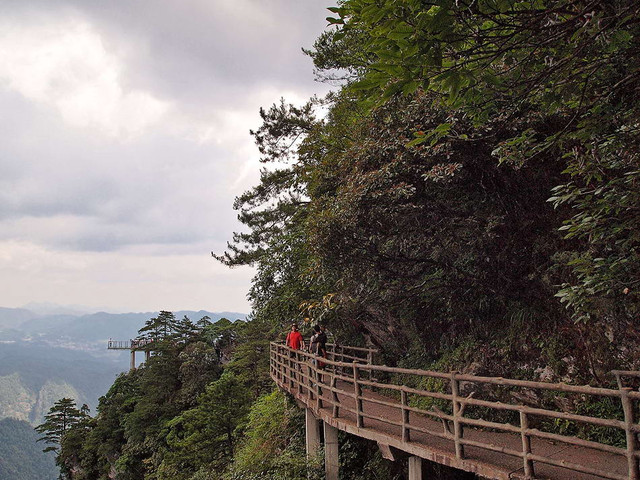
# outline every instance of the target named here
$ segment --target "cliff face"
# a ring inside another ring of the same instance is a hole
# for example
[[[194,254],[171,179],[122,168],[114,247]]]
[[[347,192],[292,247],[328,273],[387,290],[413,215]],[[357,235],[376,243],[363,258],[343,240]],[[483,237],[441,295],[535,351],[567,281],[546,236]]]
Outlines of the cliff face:
[[[41,388],[35,391],[26,386],[18,372],[7,376],[0,377],[0,418],[13,418],[28,422],[35,426],[42,423],[45,415],[56,400],[65,397],[74,398],[81,404],[86,402],[86,397],[70,384],[60,381],[47,380]]]
[[[36,392],[31,391],[22,384],[18,373],[0,377],[0,418],[13,418],[27,422],[31,421],[31,414],[36,402],[37,396]]]

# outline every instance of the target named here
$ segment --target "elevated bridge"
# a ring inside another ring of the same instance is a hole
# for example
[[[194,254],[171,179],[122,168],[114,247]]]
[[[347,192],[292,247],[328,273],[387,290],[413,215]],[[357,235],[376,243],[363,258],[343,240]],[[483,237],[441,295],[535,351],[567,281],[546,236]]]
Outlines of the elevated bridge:
[[[338,429],[377,442],[384,457],[393,460],[408,458],[409,480],[421,480],[423,460],[445,465],[491,479],[610,480],[640,480],[638,435],[640,430],[637,417],[640,394],[624,383],[640,377],[640,372],[614,371],[618,388],[604,388],[470,375],[453,372],[442,372],[388,367],[374,363],[375,349],[328,345],[327,359],[321,359],[320,369],[317,365],[318,357],[302,351],[294,351],[280,343],[270,343],[270,375],[279,388],[293,395],[306,412],[306,453],[311,454],[319,448],[324,437],[326,480],[339,479],[338,454]],[[583,408],[586,404],[600,406],[592,411],[608,411],[609,415],[597,415]]]
[[[153,339],[134,339],[123,341],[109,340],[108,342],[107,349],[114,350],[130,350],[130,370],[135,370],[135,358],[137,350],[145,352],[145,360],[149,360],[152,351],[154,346],[154,342]]]

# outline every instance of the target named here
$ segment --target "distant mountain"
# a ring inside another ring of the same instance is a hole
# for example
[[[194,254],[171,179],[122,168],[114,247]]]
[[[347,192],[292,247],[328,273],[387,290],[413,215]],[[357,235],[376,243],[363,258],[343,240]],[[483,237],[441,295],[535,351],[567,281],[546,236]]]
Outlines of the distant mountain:
[[[105,394],[117,375],[128,368],[127,360],[116,362],[110,359],[100,359],[83,352],[34,344],[29,342],[0,343],[0,419],[10,417],[36,424],[41,423],[44,415],[55,401],[65,396],[74,398],[79,405],[86,403],[94,410],[99,397]]]
[[[25,322],[32,319],[36,318],[37,314],[29,310],[22,308],[8,308],[0,307],[0,328],[14,328],[19,326]]]
[[[94,312],[100,309],[79,305],[63,305],[47,302],[31,302],[21,307],[35,313],[38,315],[58,315],[63,314],[76,315],[80,315]]]
[[[0,314],[0,342],[12,342],[18,340],[26,341],[71,349],[88,351],[98,355],[106,355],[106,344],[109,339],[126,340],[136,337],[139,330],[149,318],[157,316],[159,312],[129,313],[111,313],[101,312],[81,315],[61,314],[38,315],[25,309],[1,309]],[[185,315],[195,321],[207,315],[214,322],[224,317],[233,320],[240,319],[245,320],[248,315],[236,312],[210,312],[201,310],[199,311],[180,311],[174,312],[177,318],[181,318]]]
[[[5,480],[56,480],[58,476],[58,469],[55,464],[54,456],[52,452],[46,454],[42,452],[43,443],[36,443],[39,436],[28,423],[19,420],[6,418],[0,421],[0,479]]]
[[[55,305],[30,304],[28,308],[0,308],[0,480],[54,480],[59,475],[52,456],[42,453],[43,444],[35,443],[38,436],[32,427],[43,422],[43,418],[53,404],[62,397],[74,398],[78,405],[89,404],[93,416],[100,396],[105,395],[118,374],[129,368],[128,352],[107,350],[107,339],[126,340],[136,337],[140,328],[151,318],[157,316],[159,312],[130,313],[83,312],[81,307],[62,307]],[[231,312],[214,312],[201,311],[174,311],[176,318],[188,317],[195,322],[206,315],[214,322],[221,318],[246,320],[246,314]]]

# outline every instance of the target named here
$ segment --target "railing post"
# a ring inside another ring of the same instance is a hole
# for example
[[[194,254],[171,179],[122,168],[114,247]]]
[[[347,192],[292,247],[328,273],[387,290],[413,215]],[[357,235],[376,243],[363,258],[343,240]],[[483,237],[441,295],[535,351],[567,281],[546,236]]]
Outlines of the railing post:
[[[314,370],[314,374],[316,385],[316,398],[317,402],[316,407],[316,411],[319,411],[323,406],[322,397],[321,399],[322,394],[322,390],[320,384],[323,378],[321,374],[320,361],[318,360],[319,356],[316,356]]]
[[[635,422],[633,407],[633,402],[629,395],[632,390],[630,387],[622,387],[620,390],[625,423],[628,469],[628,476],[629,480],[636,480],[640,479],[640,473],[638,465],[638,460],[636,457],[636,453],[638,449],[638,440],[633,429]]]
[[[269,347],[269,362],[270,372],[273,377],[277,380],[278,377],[276,368],[275,361],[274,344],[270,342]]]
[[[289,351],[288,349],[287,353],[289,361],[289,368],[288,370],[290,387],[293,391],[294,385],[294,355],[295,355],[294,351]]]
[[[273,346],[273,356],[271,360],[271,362],[273,365],[274,372],[276,379],[277,383],[281,380],[280,375],[280,367],[278,363],[280,362],[279,346],[275,344]]]
[[[333,418],[338,418],[340,411],[340,407],[337,405],[340,401],[336,392],[337,384],[336,377],[336,373],[335,368],[331,376],[331,398],[333,398],[333,410],[332,412]]]
[[[303,371],[303,367],[299,352],[298,350],[295,350],[296,369],[298,373],[297,379],[298,387],[298,393],[301,394],[303,393],[304,376]]]
[[[282,374],[282,378],[281,380],[284,388],[286,386],[288,377],[288,358],[289,360],[288,354],[284,346],[280,346],[280,358],[282,363],[281,370]]]
[[[279,347],[277,344],[271,344],[271,352],[272,356],[271,360],[272,368],[277,382],[281,381],[281,373],[279,364],[280,360],[280,356]]]
[[[368,366],[371,366],[373,362],[372,354],[373,356],[373,354],[371,350],[368,350],[367,355],[367,362]],[[369,369],[369,380],[372,381],[373,381],[373,369]]]
[[[357,361],[353,361],[353,377],[355,398],[356,414],[356,424],[358,428],[363,427],[362,404],[362,391],[359,382],[359,371]]]
[[[410,440],[409,413],[409,411],[406,407],[408,406],[407,393],[403,388],[401,391],[402,419],[402,438],[403,442],[409,442]]]
[[[531,440],[528,434],[529,425],[527,413],[522,410],[519,412],[520,416],[521,438],[522,442],[523,462],[524,471],[526,479],[532,479],[535,477],[533,461],[529,457],[531,454]]]
[[[451,383],[452,399],[454,430],[454,437],[456,457],[459,459],[464,459],[464,447],[461,441],[463,434],[462,425],[460,421],[461,411],[461,406],[459,400],[460,393],[459,390],[459,380],[456,378],[457,372],[451,372]]]

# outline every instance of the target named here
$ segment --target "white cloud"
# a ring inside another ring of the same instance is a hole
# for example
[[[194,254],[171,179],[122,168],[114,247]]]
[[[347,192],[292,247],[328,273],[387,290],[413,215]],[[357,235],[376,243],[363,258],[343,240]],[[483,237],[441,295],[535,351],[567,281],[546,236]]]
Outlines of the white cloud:
[[[168,110],[169,103],[156,98],[148,92],[127,88],[123,83],[122,66],[118,58],[106,49],[102,39],[89,23],[79,18],[66,18],[43,23],[10,22],[7,18],[0,23],[0,82],[5,88],[17,92],[32,101],[56,109],[64,121],[73,126],[92,128],[110,136],[130,137],[139,134],[158,122]]]
[[[151,8],[143,1],[34,0],[27,2],[0,2],[0,197],[0,306],[15,306],[32,301],[95,305],[140,310],[174,309],[247,310],[246,299],[251,269],[230,270],[210,259],[210,249],[220,254],[233,231],[241,228],[231,207],[234,197],[256,183],[261,164],[249,130],[260,127],[259,106],[267,108],[283,96],[287,102],[302,103],[313,93],[327,89],[313,82],[311,61],[300,53],[300,46],[309,46],[324,24],[324,5],[316,2],[241,0],[190,0],[157,3]]]
[[[110,305],[113,310],[130,311],[178,310],[182,309],[231,310],[247,313],[250,309],[246,298],[246,286],[254,272],[251,268],[229,269],[218,263],[205,253],[201,255],[157,255],[116,252],[59,252],[28,242],[9,241],[0,243],[0,299],[0,306],[16,307],[32,301],[63,304],[79,303],[91,307]]]

